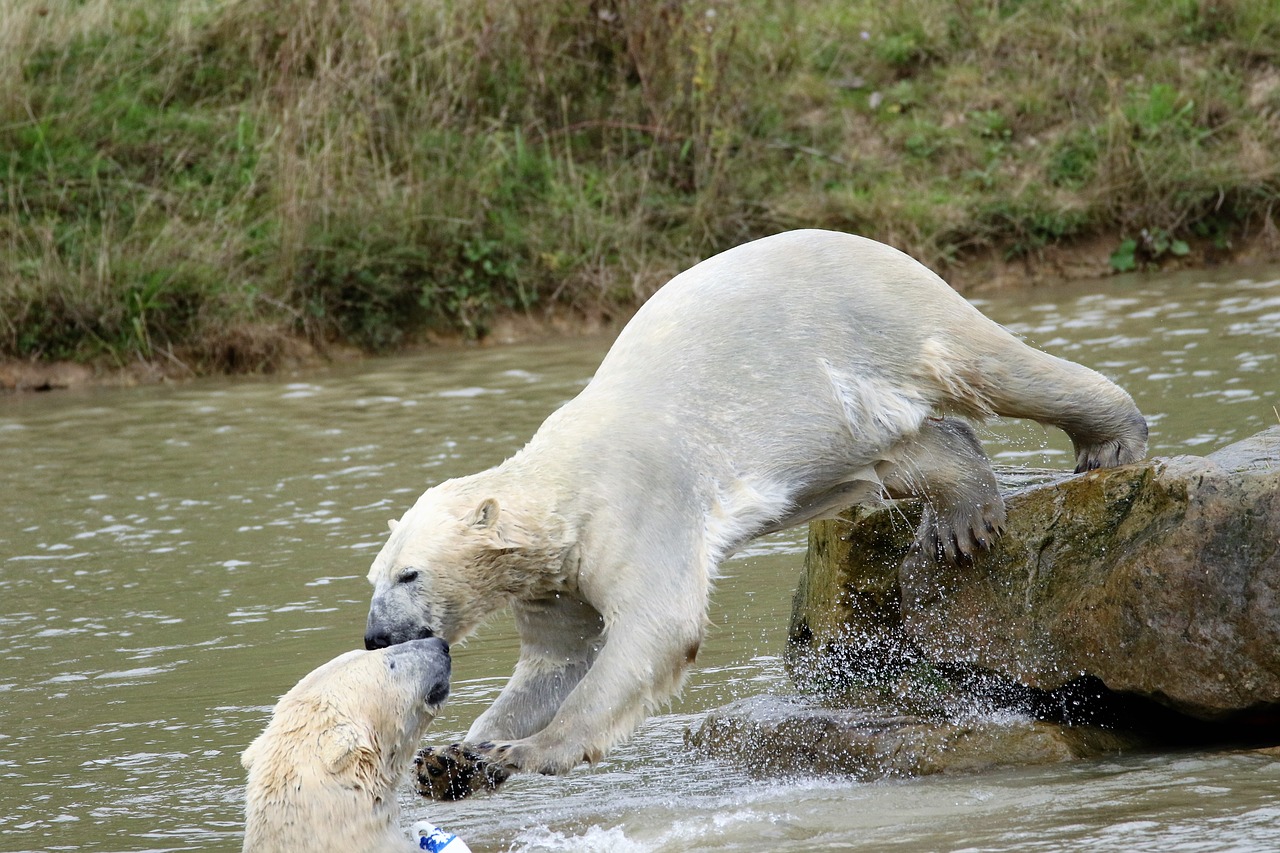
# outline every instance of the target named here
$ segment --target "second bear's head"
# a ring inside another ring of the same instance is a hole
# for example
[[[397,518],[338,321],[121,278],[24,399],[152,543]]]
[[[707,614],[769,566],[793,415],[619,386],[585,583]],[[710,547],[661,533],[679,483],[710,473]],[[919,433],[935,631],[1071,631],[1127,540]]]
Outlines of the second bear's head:
[[[351,650],[310,672],[279,700],[266,730],[247,748],[241,760],[253,779],[255,767],[293,765],[298,785],[306,787],[309,779],[322,786],[335,777],[358,781],[375,795],[393,790],[418,742],[448,697],[451,663],[447,644],[438,639],[423,639],[376,651]],[[305,732],[306,749],[299,749],[298,735]]]

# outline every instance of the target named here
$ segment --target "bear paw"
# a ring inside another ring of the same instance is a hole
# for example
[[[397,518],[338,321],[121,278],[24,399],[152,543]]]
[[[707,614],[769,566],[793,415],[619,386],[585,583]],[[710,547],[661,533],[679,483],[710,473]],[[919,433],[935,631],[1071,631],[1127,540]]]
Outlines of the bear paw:
[[[963,567],[971,566],[976,553],[989,551],[1003,531],[1006,519],[1003,501],[997,499],[978,506],[964,507],[952,513],[940,513],[926,504],[909,557],[913,559],[932,559],[939,564]]]
[[[425,747],[418,752],[414,760],[414,773],[419,794],[432,800],[445,801],[461,800],[477,792],[495,790],[510,777],[510,771],[489,759],[482,753],[470,748],[465,744],[453,744],[446,747]]]

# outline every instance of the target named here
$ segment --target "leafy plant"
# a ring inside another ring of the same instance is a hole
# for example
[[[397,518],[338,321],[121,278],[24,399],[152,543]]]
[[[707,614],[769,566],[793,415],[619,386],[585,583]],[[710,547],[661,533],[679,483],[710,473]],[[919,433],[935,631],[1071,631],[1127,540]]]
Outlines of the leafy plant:
[[[1094,134],[1086,131],[1070,134],[1059,140],[1051,152],[1046,168],[1046,176],[1051,184],[1070,189],[1078,189],[1087,185],[1095,177],[1099,153],[1098,142]]]
[[[1143,228],[1138,238],[1125,238],[1110,256],[1110,264],[1115,272],[1128,272],[1155,265],[1169,257],[1179,257],[1187,255],[1190,251],[1190,247],[1185,241],[1175,238],[1163,229],[1147,229]]]
[[[1131,90],[1123,108],[1125,115],[1141,137],[1151,138],[1163,133],[1186,136],[1196,134],[1193,120],[1194,102],[1183,97],[1174,86],[1164,83],[1155,83],[1145,90],[1136,88]]]

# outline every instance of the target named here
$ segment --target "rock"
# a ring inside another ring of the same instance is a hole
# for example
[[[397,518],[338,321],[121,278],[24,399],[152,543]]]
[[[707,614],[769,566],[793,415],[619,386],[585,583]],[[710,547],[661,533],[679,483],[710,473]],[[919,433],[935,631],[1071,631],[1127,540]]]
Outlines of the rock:
[[[1071,726],[1039,721],[1023,715],[989,713],[939,718],[899,713],[876,702],[843,707],[807,697],[782,697],[766,695],[741,700],[709,713],[699,728],[687,736],[687,745],[703,754],[730,760],[761,776],[840,774],[867,781],[884,778],[921,776],[947,772],[974,772],[998,767],[1047,764],[1117,752],[1141,743],[1132,736],[1094,726]]]
[[[843,520],[812,524],[805,576],[795,597],[788,662],[796,682],[809,688],[856,683],[904,661],[958,671],[994,673],[1001,680],[1047,692],[1090,677],[1112,691],[1150,699],[1198,720],[1268,720],[1280,717],[1280,427],[1273,428],[1205,457],[1178,456],[1071,476],[1020,474],[1007,495],[1009,527],[994,548],[963,569],[947,568],[907,554],[920,508],[905,505],[870,511],[855,508]]]
[[[921,507],[905,503],[878,510],[851,509],[841,521],[812,524],[806,570],[796,595],[786,663],[804,697],[755,696],[712,712],[687,741],[703,753],[733,760],[762,775],[836,773],[868,779],[1056,762],[1165,743],[1254,742],[1255,747],[1275,744],[1280,721],[1280,426],[1205,457],[1179,456],[1080,475],[1019,470],[999,472],[1008,507],[1008,528],[995,547],[964,568],[947,568],[909,552]]]

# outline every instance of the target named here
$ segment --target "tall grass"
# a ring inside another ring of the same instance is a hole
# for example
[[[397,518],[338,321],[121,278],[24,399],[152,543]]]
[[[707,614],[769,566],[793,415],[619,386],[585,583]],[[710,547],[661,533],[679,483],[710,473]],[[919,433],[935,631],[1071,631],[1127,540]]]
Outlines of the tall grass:
[[[174,359],[197,369],[265,369],[293,336],[389,351],[433,327],[482,336],[495,316],[515,311],[629,309],[680,266],[735,243],[786,227],[815,226],[865,232],[943,267],[980,248],[1021,255],[1090,234],[1130,240],[1135,264],[1189,241],[1227,242],[1268,223],[1280,188],[1280,0],[855,0],[847,3],[697,0],[170,0],[18,0],[0,7],[0,356],[25,358]]]

